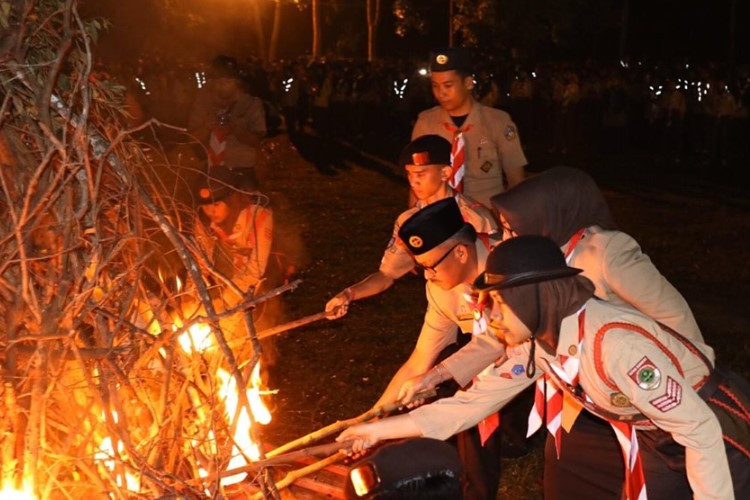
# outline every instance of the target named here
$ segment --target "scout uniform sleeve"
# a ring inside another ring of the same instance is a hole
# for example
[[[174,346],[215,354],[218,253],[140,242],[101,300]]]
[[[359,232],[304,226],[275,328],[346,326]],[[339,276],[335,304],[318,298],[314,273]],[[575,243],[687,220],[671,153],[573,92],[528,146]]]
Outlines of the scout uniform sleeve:
[[[411,134],[411,141],[423,135],[426,135],[435,132],[431,132],[428,121],[423,111],[418,117]]]
[[[451,374],[453,378],[461,387],[465,387],[472,379],[476,375],[500,358],[505,355],[505,346],[497,340],[495,336],[489,333],[485,332],[480,335],[472,335],[471,341],[457,352],[440,363]]]
[[[447,316],[441,309],[441,307],[449,307],[449,304],[441,304],[439,299],[437,299],[431,288],[429,281],[426,285],[426,294],[428,303],[422,328],[416,344],[415,350],[425,353],[434,361],[442,350],[446,347],[456,342],[457,338],[457,328],[456,323]],[[446,297],[450,294],[441,293],[439,297]]]
[[[400,240],[398,236],[398,231],[402,223],[417,210],[408,210],[400,215],[394,225],[393,233],[381,260],[379,270],[387,276],[393,279],[398,279],[413,269],[415,265],[413,258],[405,246]]]
[[[606,334],[601,347],[602,367],[610,381],[629,399],[631,404],[647,417],[659,428],[671,434],[675,441],[685,447],[687,477],[696,499],[728,499],[733,497],[732,481],[720,425],[714,413],[683,377],[667,353],[643,336],[624,330],[613,329]]]
[[[458,391],[455,395],[418,408],[409,413],[415,424],[420,430],[423,436],[438,439],[445,439],[457,433],[475,426],[484,418],[496,412],[543,374],[541,370],[537,370],[537,376],[531,379],[527,378],[523,368],[528,360],[528,353],[525,349],[525,355],[511,357],[498,367],[488,367],[467,391]]]
[[[666,279],[653,264],[648,256],[644,254],[636,241],[625,233],[617,232],[610,240],[605,249],[605,254],[602,260],[602,273],[606,282],[618,296],[643,313],[675,330],[689,339],[704,342],[695,319],[685,299]]]
[[[510,188],[521,182],[524,178],[524,167],[528,162],[522,148],[517,128],[508,115],[500,124],[500,135],[497,139],[498,148],[502,158],[502,168],[507,178]]]

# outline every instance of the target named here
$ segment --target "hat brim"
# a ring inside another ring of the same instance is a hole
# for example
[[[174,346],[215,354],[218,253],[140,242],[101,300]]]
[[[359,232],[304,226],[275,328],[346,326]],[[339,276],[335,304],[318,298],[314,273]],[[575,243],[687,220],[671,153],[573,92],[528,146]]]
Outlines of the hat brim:
[[[503,289],[528,284],[552,280],[579,274],[583,271],[577,268],[569,267],[559,269],[544,270],[508,275],[506,278],[494,283],[487,283],[486,279],[487,273],[486,271],[480,274],[474,282],[474,288],[479,291],[487,291],[495,289]]]

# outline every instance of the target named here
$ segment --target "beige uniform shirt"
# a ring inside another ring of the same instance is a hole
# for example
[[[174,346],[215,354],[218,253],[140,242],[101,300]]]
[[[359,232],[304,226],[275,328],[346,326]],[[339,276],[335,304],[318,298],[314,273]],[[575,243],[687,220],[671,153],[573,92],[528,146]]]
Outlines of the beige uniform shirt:
[[[419,202],[416,206],[409,209],[399,215],[395,223],[391,239],[382,258],[379,271],[393,279],[397,279],[413,269],[415,265],[412,255],[398,237],[398,232],[402,224],[417,211],[425,206],[424,203]],[[498,224],[490,211],[479,203],[459,193],[453,193],[463,217],[464,221],[472,225],[478,233],[493,234],[498,231]]]
[[[616,306],[597,299],[590,299],[585,306],[583,347],[578,351],[578,316],[573,314],[562,321],[557,352],[551,355],[538,346],[536,350],[537,378],[552,365],[561,366],[560,358],[574,352],[580,363],[580,384],[588,398],[597,406],[615,415],[629,415],[642,414],[648,417],[647,428],[655,426],[671,434],[675,441],[686,448],[687,476],[696,498],[733,498],[732,484],[720,425],[714,413],[694,390],[709,373],[707,366],[681,342],[665,332],[649,318],[630,308]],[[425,437],[443,439],[475,425],[483,418],[495,412],[533,381],[526,377],[525,368],[530,350],[530,341],[518,346],[507,348],[507,360],[499,366],[490,365],[469,390],[412,411],[409,415]],[[604,326],[613,323],[626,323],[641,328],[646,335],[615,325],[603,334],[596,335]],[[714,351],[705,344],[694,342],[695,346],[713,362]],[[653,371],[649,382],[642,382],[639,376],[645,368]]]
[[[583,270],[582,275],[591,280],[595,286],[595,296],[618,305],[629,305],[661,323],[673,329],[692,341],[703,342],[703,337],[687,302],[656,268],[634,239],[624,232],[603,230],[596,225],[586,229],[583,236],[569,256],[569,265]],[[503,355],[505,347],[489,333],[473,337],[472,342],[441,363],[461,386],[467,385],[476,374]]]
[[[444,348],[456,342],[457,338],[457,327],[463,332],[472,332],[473,316],[472,310],[467,300],[467,294],[471,293],[472,289],[471,285],[462,284],[445,291],[427,280],[426,285],[426,293],[428,304],[423,323],[417,342],[415,350],[426,354],[434,360]],[[475,242],[477,254],[477,269],[479,273],[484,271],[486,259],[489,251],[484,242],[479,239]]]
[[[522,170],[524,166],[528,163],[522,149],[518,132],[508,113],[494,108],[487,107],[475,102],[462,128],[464,129],[466,169],[464,180],[464,194],[490,208],[490,197],[503,191],[503,172]],[[412,139],[429,134],[440,135],[449,141],[453,141],[453,133],[450,128],[453,124],[448,112],[437,106],[420,113],[412,133]]]

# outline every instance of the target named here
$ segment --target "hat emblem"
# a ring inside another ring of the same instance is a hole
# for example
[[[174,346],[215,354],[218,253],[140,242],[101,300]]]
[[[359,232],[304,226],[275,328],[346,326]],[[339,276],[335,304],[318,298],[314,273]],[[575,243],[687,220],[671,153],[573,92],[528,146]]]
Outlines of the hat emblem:
[[[448,62],[448,58],[447,56],[443,54],[438,54],[435,59],[437,63],[443,65],[447,63]]]
[[[421,237],[417,236],[411,236],[409,239],[409,243],[411,247],[416,248],[421,248],[423,245],[423,241]]]
[[[430,164],[430,156],[429,152],[425,151],[426,152],[420,152],[412,154],[413,165],[421,166]]]
[[[200,198],[205,199],[209,199],[211,196],[211,191],[207,188],[202,188],[201,190],[200,188],[199,194]]]

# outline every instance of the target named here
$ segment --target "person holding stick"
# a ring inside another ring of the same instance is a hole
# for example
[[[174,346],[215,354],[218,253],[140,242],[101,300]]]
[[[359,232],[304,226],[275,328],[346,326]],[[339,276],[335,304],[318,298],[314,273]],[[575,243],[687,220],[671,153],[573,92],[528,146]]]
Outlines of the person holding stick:
[[[495,235],[498,227],[496,220],[488,209],[466,196],[453,190],[447,183],[451,173],[451,143],[438,135],[425,135],[414,139],[400,153],[399,164],[406,170],[410,185],[418,199],[417,205],[400,214],[395,223],[393,233],[382,258],[379,269],[356,284],[344,289],[327,302],[325,309],[329,314],[329,319],[337,319],[345,315],[351,302],[379,294],[391,287],[395,281],[414,269],[415,263],[407,247],[400,239],[398,233],[402,224],[417,211],[439,200],[454,198],[465,221],[473,226],[477,233]]]
[[[443,439],[472,426],[505,405],[523,388],[535,382],[539,394],[529,420],[531,433],[545,423],[554,439],[558,457],[566,453],[561,437],[584,410],[609,423],[620,442],[625,473],[624,496],[632,500],[643,498],[696,498],[725,499],[750,497],[750,387],[746,381],[726,368],[715,366],[713,349],[702,341],[686,339],[629,306],[617,306],[595,298],[593,282],[579,274],[582,270],[568,266],[557,244],[543,236],[520,236],[500,243],[489,255],[485,271],[474,281],[475,289],[490,300],[488,331],[507,347],[505,361],[487,368],[471,388],[406,414],[350,428],[336,438],[342,441],[355,440],[351,450],[359,452],[386,438],[425,437]],[[589,442],[588,465],[594,466],[600,458],[596,440]],[[567,479],[577,479],[580,491],[587,491],[583,472]],[[515,366],[523,366],[523,373],[516,374]]]

